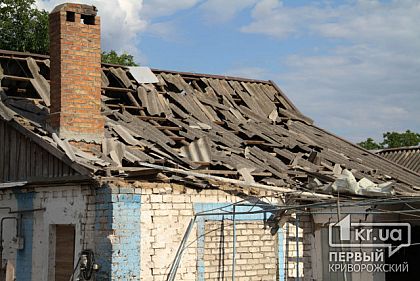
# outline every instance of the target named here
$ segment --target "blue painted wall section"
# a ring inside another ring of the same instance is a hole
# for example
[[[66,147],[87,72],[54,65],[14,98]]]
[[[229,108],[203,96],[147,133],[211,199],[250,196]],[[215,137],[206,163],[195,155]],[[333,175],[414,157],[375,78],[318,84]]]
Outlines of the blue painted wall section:
[[[140,242],[141,236],[140,234],[141,194],[113,194],[113,220],[112,227],[119,241],[116,243],[112,244],[112,259],[113,263],[112,278],[123,280],[140,280]]]
[[[101,271],[97,276],[97,280],[140,280],[140,259],[141,251],[140,247],[141,243],[140,225],[141,205],[141,195],[130,193],[133,190],[129,188],[125,192],[123,188],[120,188],[118,193],[110,189],[101,190],[97,195],[95,228],[99,236],[96,243],[97,261],[102,267]]]
[[[16,280],[23,281],[31,281],[32,275],[32,257],[33,235],[33,212],[29,212],[22,215],[21,227],[21,235],[24,239],[24,248],[21,250],[17,250],[16,263]],[[15,195],[17,200],[17,204],[18,210],[29,210],[33,209],[33,202],[35,193],[24,193],[16,192]]]
[[[109,280],[111,271],[112,261],[112,249],[111,242],[108,237],[112,232],[112,221],[113,205],[111,200],[112,196],[111,189],[107,188],[103,188],[96,191],[95,200],[95,258],[96,262],[100,265],[100,269],[96,275],[96,280]]]
[[[197,259],[198,281],[205,281],[204,250],[205,248],[205,222],[210,221],[233,220],[233,214],[220,214],[214,215],[211,213],[220,213],[227,212],[225,213],[233,212],[233,205],[229,203],[194,203],[194,210],[195,214],[200,213],[206,213],[206,215],[200,216],[197,217],[197,233],[198,237],[197,244]],[[270,212],[260,213],[236,214],[243,212],[254,212],[263,210],[263,208],[259,206],[247,205],[235,205],[235,221],[262,221],[267,219],[271,214]],[[284,263],[283,240],[283,234],[282,229],[279,229],[277,236],[278,242],[278,257],[279,281],[284,281]]]

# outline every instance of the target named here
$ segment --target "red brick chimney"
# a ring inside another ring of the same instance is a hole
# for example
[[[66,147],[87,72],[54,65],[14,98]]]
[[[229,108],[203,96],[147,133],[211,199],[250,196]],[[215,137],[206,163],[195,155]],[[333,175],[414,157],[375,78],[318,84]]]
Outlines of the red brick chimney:
[[[80,142],[95,143],[101,143],[104,133],[104,120],[101,114],[101,58],[100,35],[100,19],[94,6],[79,4],[66,3],[58,6],[49,14],[50,52],[50,81],[51,103],[49,125],[60,137]]]

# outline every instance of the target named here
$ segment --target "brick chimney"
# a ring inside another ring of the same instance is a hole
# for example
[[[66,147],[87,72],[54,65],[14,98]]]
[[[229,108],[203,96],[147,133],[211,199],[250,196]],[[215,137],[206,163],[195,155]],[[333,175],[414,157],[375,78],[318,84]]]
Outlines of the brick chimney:
[[[101,114],[101,58],[100,35],[100,19],[94,6],[79,4],[66,3],[58,6],[49,14],[50,52],[50,86],[51,98],[50,117],[48,123],[51,128],[61,137],[79,142],[94,143],[100,144],[104,134],[104,120]]]

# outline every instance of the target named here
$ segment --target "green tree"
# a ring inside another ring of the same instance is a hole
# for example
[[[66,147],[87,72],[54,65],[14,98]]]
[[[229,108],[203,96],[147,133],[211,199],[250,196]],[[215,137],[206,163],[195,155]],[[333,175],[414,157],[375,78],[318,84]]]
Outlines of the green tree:
[[[420,134],[407,130],[407,131],[403,133],[393,132],[388,132],[383,134],[384,139],[382,143],[383,146],[388,148],[392,148],[410,146],[416,146],[420,144]]]
[[[362,147],[366,149],[371,150],[385,148],[393,148],[411,146],[416,146],[420,144],[420,134],[413,132],[409,130],[405,130],[407,131],[402,133],[394,132],[387,132],[383,134],[383,141],[380,143],[376,143],[372,138],[368,138],[368,139],[357,144]]]
[[[134,62],[134,58],[133,56],[129,54],[124,52],[123,54],[119,55],[113,50],[112,50],[108,52],[102,52],[102,62],[107,63],[122,65],[129,66],[137,66],[138,64]]]
[[[369,138],[365,141],[363,141],[359,143],[356,143],[360,146],[368,150],[372,150],[379,149],[383,148],[381,144],[376,143],[372,138]]]
[[[0,0],[0,49],[4,49],[17,51],[47,54],[49,46],[48,33],[48,13],[44,10],[39,10],[34,6],[35,0]]]

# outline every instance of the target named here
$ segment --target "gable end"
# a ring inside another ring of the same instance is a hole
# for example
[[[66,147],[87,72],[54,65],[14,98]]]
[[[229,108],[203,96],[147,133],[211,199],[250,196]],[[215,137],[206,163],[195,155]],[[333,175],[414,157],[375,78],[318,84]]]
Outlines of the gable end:
[[[0,182],[30,181],[32,180],[44,178],[55,178],[79,175],[79,173],[26,136],[21,133],[4,121],[0,119]]]

